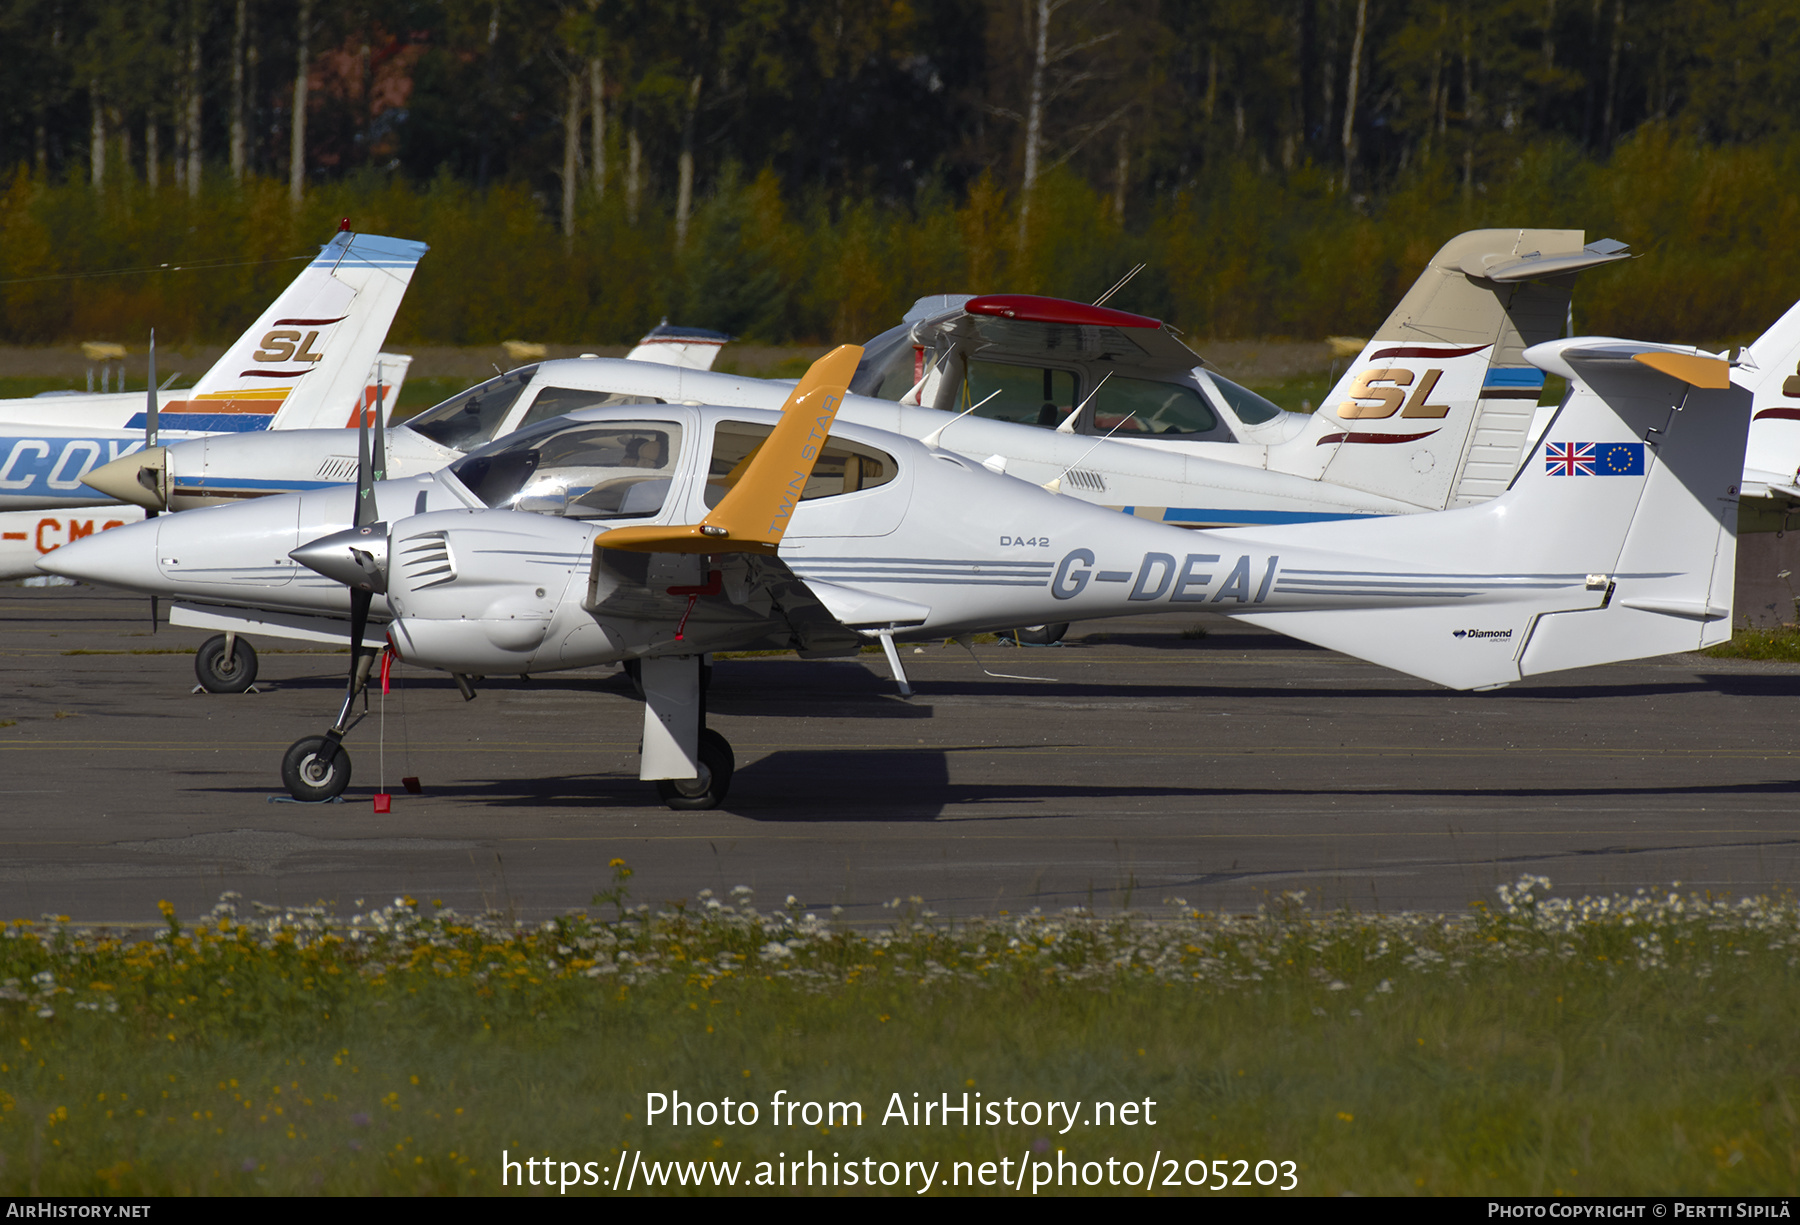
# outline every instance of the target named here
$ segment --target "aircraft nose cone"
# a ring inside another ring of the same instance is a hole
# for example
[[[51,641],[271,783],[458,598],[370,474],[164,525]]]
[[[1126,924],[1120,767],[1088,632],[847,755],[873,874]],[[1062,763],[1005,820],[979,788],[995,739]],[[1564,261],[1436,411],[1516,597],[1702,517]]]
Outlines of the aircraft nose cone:
[[[386,573],[388,530],[386,523],[375,523],[330,534],[303,545],[289,553],[290,558],[324,576],[352,588],[379,593],[386,592]]]
[[[155,447],[126,455],[88,472],[82,479],[87,486],[110,497],[154,511],[167,509],[168,459],[166,447]]]
[[[38,568],[49,573],[105,585],[156,592],[167,586],[158,566],[157,547],[160,521],[150,520],[95,533],[57,548],[38,561]]]

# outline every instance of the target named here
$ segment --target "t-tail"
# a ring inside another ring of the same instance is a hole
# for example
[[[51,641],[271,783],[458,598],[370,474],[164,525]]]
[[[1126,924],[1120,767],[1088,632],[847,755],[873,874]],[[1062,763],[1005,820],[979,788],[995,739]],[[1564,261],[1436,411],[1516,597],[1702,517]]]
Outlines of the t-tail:
[[[1731,368],[1723,358],[1635,342],[1581,338],[1536,345],[1525,355],[1536,368],[1570,379],[1571,391],[1506,492],[1479,506],[1435,514],[1313,525],[1308,529],[1247,529],[1233,536],[1282,554],[1268,608],[1236,615],[1284,633],[1456,688],[1490,687],[1551,671],[1699,649],[1730,637],[1741,456],[1749,426],[1751,393],[1730,381]],[[1337,608],[1280,610],[1281,596],[1300,597],[1329,593]],[[1344,603],[1367,599],[1367,607],[1344,611]],[[1319,553],[1336,548],[1341,561]]]
[[[242,336],[237,339],[192,389],[161,406],[162,429],[236,433],[264,429],[340,428],[355,423],[355,407],[364,400],[369,375],[426,244],[383,236],[351,233],[341,230]]]
[[[1268,466],[1433,509],[1478,505],[1508,488],[1527,449],[1532,418],[1544,386],[1544,373],[1524,359],[1526,348],[1562,336],[1570,316],[1573,285],[1578,272],[1628,258],[1624,245],[1607,239],[1585,244],[1580,230],[1503,229],[1467,232],[1446,243],[1332,389],[1300,436],[1271,448]]]

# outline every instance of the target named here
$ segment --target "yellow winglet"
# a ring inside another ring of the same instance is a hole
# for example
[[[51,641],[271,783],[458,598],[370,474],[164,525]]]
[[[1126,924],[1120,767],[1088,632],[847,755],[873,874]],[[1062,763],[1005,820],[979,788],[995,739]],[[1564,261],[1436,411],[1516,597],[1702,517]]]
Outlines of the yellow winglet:
[[[1730,364],[1724,359],[1658,351],[1633,354],[1634,360],[1698,388],[1723,389],[1730,387]]]
[[[595,547],[646,552],[682,553],[775,552],[810,476],[863,352],[861,346],[843,345],[818,360],[801,379],[783,407],[781,419],[750,460],[744,472],[721,501],[699,524],[627,527],[607,531],[596,538]]]

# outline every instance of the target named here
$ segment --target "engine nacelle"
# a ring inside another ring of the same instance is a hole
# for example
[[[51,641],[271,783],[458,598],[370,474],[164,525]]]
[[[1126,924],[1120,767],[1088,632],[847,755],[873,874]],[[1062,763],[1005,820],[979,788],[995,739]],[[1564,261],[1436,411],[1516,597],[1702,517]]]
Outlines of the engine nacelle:
[[[522,673],[530,670],[531,662],[550,625],[550,619],[480,618],[447,621],[422,618],[402,618],[391,623],[387,637],[404,663],[462,673]]]

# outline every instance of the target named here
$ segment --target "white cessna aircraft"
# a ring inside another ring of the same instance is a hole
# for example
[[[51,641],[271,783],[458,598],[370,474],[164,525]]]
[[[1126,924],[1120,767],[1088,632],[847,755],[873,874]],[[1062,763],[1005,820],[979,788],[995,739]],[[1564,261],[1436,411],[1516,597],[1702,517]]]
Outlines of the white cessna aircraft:
[[[1313,417],[1285,413],[1219,375],[1154,319],[1069,302],[1012,296],[934,301],[913,321],[873,341],[851,384],[877,396],[847,395],[838,418],[922,439],[1065,494],[1140,518],[1196,527],[1291,523],[1405,513],[1476,503],[1502,490],[1518,467],[1543,375],[1521,353],[1562,329],[1576,272],[1624,258],[1620,243],[1584,243],[1581,231],[1497,230],[1465,233],[1444,246]],[[472,450],[571,411],[597,407],[703,403],[779,409],[791,384],[624,361],[577,359],[526,366],[460,394],[386,434],[381,476],[433,472]],[[91,482],[157,509],[181,509],[344,483],[356,470],[355,436],[347,430],[318,430],[280,438],[212,437],[91,474]],[[189,588],[170,612],[173,623],[223,631],[231,659],[248,654],[247,632],[338,641],[344,626],[294,616],[252,617],[213,599],[215,588]]]
[[[327,591],[350,619],[350,684],[336,724],[287,750],[282,779],[297,799],[330,798],[348,785],[352,700],[367,676],[370,614],[389,621],[386,639],[402,661],[451,672],[469,697],[467,674],[526,673],[636,660],[646,701],[641,772],[676,809],[717,806],[735,769],[730,745],[703,725],[702,654],[769,647],[842,655],[878,639],[903,685],[894,639],[1186,607],[1231,615],[1456,688],[1493,687],[1546,671],[1697,648],[1729,637],[1737,485],[1751,402],[1720,360],[1620,342],[1560,341],[1533,347],[1529,359],[1570,379],[1572,392],[1509,489],[1480,506],[1437,513],[1212,531],[1128,518],[1003,474],[935,445],[835,419],[861,351],[849,345],[823,358],[792,391],[783,412],[677,405],[622,405],[580,411],[482,447],[439,474],[373,483],[365,447],[360,484],[181,515],[87,539],[47,560],[57,573],[168,595],[209,584],[218,603],[310,611]]]
[[[421,243],[347,231],[348,222],[190,390],[44,397],[0,402],[0,513],[0,544],[0,579],[36,575],[39,557],[67,541],[144,517],[140,508],[153,491],[138,488],[136,498],[122,498],[86,483],[92,471],[111,462],[144,463],[145,444],[175,444],[219,433],[235,435],[354,425],[380,401],[385,411],[403,383],[411,357],[378,352],[426,246]],[[111,508],[96,515],[70,515],[84,506]]]

